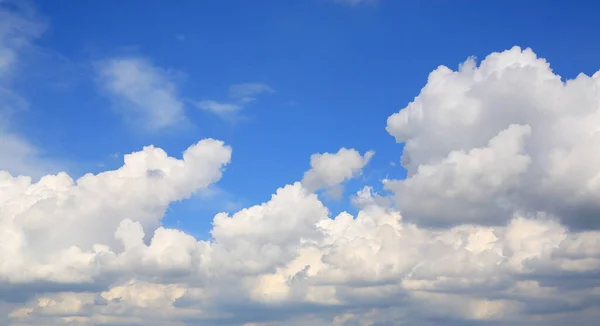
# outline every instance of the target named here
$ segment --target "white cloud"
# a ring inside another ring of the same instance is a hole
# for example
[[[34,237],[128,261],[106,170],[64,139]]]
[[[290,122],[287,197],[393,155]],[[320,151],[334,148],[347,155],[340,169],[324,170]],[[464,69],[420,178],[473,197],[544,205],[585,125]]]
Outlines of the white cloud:
[[[505,67],[488,76],[473,66],[463,65],[467,75],[439,68],[414,104],[389,120],[388,129],[397,138],[408,141],[406,153],[413,160],[406,164],[411,176],[405,181],[389,181],[398,209],[390,206],[387,198],[366,187],[353,198],[358,214],[341,213],[334,217],[313,191],[335,186],[359,174],[372,155],[345,148],[334,154],[314,154],[304,179],[279,188],[269,201],[229,214],[221,213],[214,216],[210,240],[199,240],[184,232],[160,226],[160,220],[170,202],[181,200],[217,181],[231,156],[231,149],[217,140],[204,140],[190,147],[180,160],[169,156],[162,150],[151,146],[126,156],[122,168],[95,175],[89,174],[75,181],[64,173],[44,177],[38,182],[0,172],[0,303],[0,311],[9,311],[9,325],[378,325],[395,324],[428,325],[496,322],[505,325],[595,325],[600,315],[600,231],[588,227],[579,231],[570,227],[573,217],[553,208],[569,203],[573,213],[595,193],[593,138],[589,136],[596,99],[596,78],[582,77],[559,85],[536,58],[523,65],[514,62],[533,55],[516,49],[491,56],[483,67]],[[511,197],[512,192],[528,195],[542,179],[546,195],[571,191],[570,196],[548,198],[553,202],[534,211]],[[539,111],[555,109],[545,120],[529,118]],[[445,227],[432,228],[422,223],[445,222]],[[550,157],[546,168],[540,162],[545,152]],[[452,77],[467,84],[460,87],[453,83]],[[477,103],[467,107],[464,96]],[[553,137],[544,126],[562,137]],[[574,174],[568,180],[561,173]]]
[[[493,223],[500,213],[496,211],[495,207],[513,209],[513,207],[502,207],[503,203],[509,203],[512,190],[521,187],[521,182],[531,163],[531,159],[524,151],[525,138],[531,134],[531,128],[526,125],[512,125],[492,138],[487,146],[480,148],[473,148],[467,152],[461,151],[453,151],[439,163],[420,165],[416,173],[405,180],[397,181],[386,181],[386,187],[396,193],[399,207],[408,212],[419,211],[420,217],[439,223],[447,222],[451,224],[457,221],[484,222],[487,218]],[[439,213],[444,210],[444,214]]]
[[[131,238],[156,229],[169,203],[188,197],[198,189],[206,187],[220,178],[223,166],[230,161],[231,150],[218,141],[206,139],[187,149],[180,160],[170,157],[162,150],[151,146],[145,147],[142,151],[124,156],[124,167],[96,175],[88,174],[74,181],[65,173],[46,176],[36,183],[25,177],[14,177],[6,173],[0,174],[0,183],[4,185],[0,198],[3,208],[1,213],[2,235],[0,254],[4,259],[0,269],[0,278],[13,283],[24,283],[38,281],[65,283],[89,282],[94,277],[93,252],[102,253],[105,245],[117,249],[120,242],[125,248],[135,247],[136,240]]]
[[[560,76],[554,74],[545,60],[537,57],[531,50],[515,47],[504,52],[491,54],[477,66],[474,59],[467,59],[456,72],[442,65],[430,74],[427,84],[412,103],[388,119],[387,131],[400,142],[406,142],[402,160],[409,173],[407,181],[390,182],[389,188],[397,193],[397,201],[407,218],[427,222],[461,223],[465,222],[504,223],[514,211],[529,212],[544,211],[557,216],[567,225],[577,227],[600,227],[600,221],[596,217],[600,210],[597,199],[600,194],[600,153],[594,148],[600,136],[596,122],[600,117],[600,111],[597,104],[600,74],[589,76],[581,74],[574,79],[562,82]]]
[[[146,59],[140,58],[115,58],[98,63],[98,73],[100,82],[103,88],[116,100],[118,108],[124,116],[142,120],[148,129],[159,129],[178,124],[185,119],[183,102],[179,97],[177,88],[174,79],[174,73],[154,65]]]
[[[183,162],[164,156],[156,149],[148,149],[133,155],[122,169],[74,184],[63,175],[33,185],[13,179],[9,192],[13,206],[2,216],[3,228],[0,277],[5,285],[25,288],[33,282],[39,287],[50,282],[61,286],[48,286],[11,312],[13,323],[67,325],[70,319],[85,324],[195,324],[265,322],[305,325],[309,316],[316,325],[426,321],[430,318],[469,321],[503,320],[519,326],[550,318],[543,309],[548,305],[556,315],[566,314],[576,323],[594,315],[600,292],[583,285],[600,269],[599,232],[570,232],[557,221],[543,217],[514,217],[506,227],[463,225],[444,230],[434,231],[403,221],[399,213],[374,203],[364,205],[356,217],[343,212],[333,219],[318,198],[297,183],[279,189],[269,202],[242,210],[234,215],[218,214],[213,220],[212,241],[199,241],[180,231],[159,227],[155,229],[142,227],[149,221],[158,218],[165,204],[206,183],[193,180],[186,186],[183,171],[208,164],[216,171],[227,156],[218,142],[200,143],[191,149],[197,160]],[[143,172],[155,165],[163,166],[165,177],[159,181]],[[98,189],[108,189],[107,197],[128,194],[126,198],[96,201]],[[112,217],[101,229],[92,216]],[[40,209],[49,212],[63,212],[56,216],[36,213]],[[210,172],[205,180],[215,180],[216,176]],[[161,186],[146,187],[153,182],[160,182]],[[313,313],[316,306],[321,306],[319,315]],[[109,239],[111,228],[117,241]],[[69,227],[55,227],[69,221]],[[145,217],[142,210],[148,210],[151,216]],[[43,230],[46,237],[34,236]],[[24,208],[15,204],[28,201]],[[369,195],[361,193],[366,204]],[[80,234],[66,231],[78,229]]]
[[[325,188],[333,192],[334,197],[339,197],[341,193],[340,185],[345,181],[361,174],[363,169],[368,163],[374,154],[373,151],[366,152],[364,156],[354,149],[341,148],[337,153],[331,153],[313,154],[310,159],[311,169],[305,172],[302,183],[309,190],[314,191]]]

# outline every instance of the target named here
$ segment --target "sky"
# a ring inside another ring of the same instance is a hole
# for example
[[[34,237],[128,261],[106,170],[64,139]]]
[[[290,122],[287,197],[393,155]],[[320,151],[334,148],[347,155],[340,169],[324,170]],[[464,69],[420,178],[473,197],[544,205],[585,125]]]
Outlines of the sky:
[[[0,1],[0,317],[0,325],[532,325],[593,324],[600,315],[600,153],[597,149],[600,112],[600,45],[596,40],[596,4],[558,1],[263,0],[151,1]]]

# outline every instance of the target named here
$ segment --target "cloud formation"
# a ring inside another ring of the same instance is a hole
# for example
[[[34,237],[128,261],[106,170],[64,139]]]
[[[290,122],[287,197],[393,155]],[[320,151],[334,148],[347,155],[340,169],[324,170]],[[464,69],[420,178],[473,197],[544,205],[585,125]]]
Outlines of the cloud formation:
[[[401,160],[409,175],[408,180],[390,181],[386,187],[396,193],[397,204],[408,218],[425,223],[452,225],[467,222],[503,224],[515,210],[532,213],[542,211],[558,217],[568,226],[579,228],[600,228],[600,203],[597,199],[600,195],[600,154],[595,145],[600,138],[596,122],[600,117],[600,111],[598,106],[600,73],[589,76],[581,74],[574,79],[563,82],[560,76],[554,74],[546,60],[537,57],[532,50],[515,47],[504,52],[491,54],[478,66],[472,57],[464,62],[456,72],[442,65],[430,74],[427,84],[413,102],[388,119],[387,130],[399,142],[407,142]]]
[[[178,94],[178,90],[174,81],[174,73],[154,65],[149,60],[142,58],[112,58],[97,64],[97,70],[101,86],[115,101],[116,107],[124,117],[131,118],[142,121],[148,129],[153,130],[160,129],[178,124],[185,118],[184,105]]]
[[[367,186],[353,198],[359,210],[354,216],[346,212],[333,216],[314,191],[333,187],[359,174],[373,154],[344,148],[336,153],[315,154],[310,158],[311,168],[301,180],[277,189],[269,201],[229,214],[221,213],[214,216],[210,239],[199,240],[181,231],[161,226],[160,220],[167,206],[217,182],[231,157],[231,149],[219,140],[205,139],[189,147],[179,160],[152,146],[126,156],[122,168],[73,180],[67,174],[50,175],[33,184],[29,178],[0,173],[0,309],[8,314],[7,325],[385,325],[396,324],[435,325],[461,324],[540,325],[595,325],[600,315],[600,232],[582,216],[593,213],[600,165],[595,160],[595,123],[599,111],[598,73],[591,77],[581,75],[564,83],[530,50],[513,49],[488,56],[478,67],[470,58],[457,72],[443,66],[434,71],[418,97],[406,108],[388,118],[388,131],[399,141],[407,141],[403,162],[409,173],[408,179],[386,181],[394,206]]]

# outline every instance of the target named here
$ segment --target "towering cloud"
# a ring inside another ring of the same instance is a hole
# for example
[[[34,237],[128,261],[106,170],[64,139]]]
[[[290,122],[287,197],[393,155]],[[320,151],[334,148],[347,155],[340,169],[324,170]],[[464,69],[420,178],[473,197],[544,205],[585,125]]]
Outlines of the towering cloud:
[[[399,142],[406,142],[402,160],[409,173],[407,180],[389,182],[388,188],[396,193],[398,206],[407,217],[425,223],[455,224],[465,222],[479,222],[489,224],[504,224],[514,211],[533,213],[540,211],[559,217],[566,225],[578,228],[600,228],[600,203],[597,199],[600,195],[600,152],[595,149],[599,138],[597,122],[600,117],[599,99],[600,73],[589,76],[581,74],[572,80],[562,81],[560,76],[554,74],[545,60],[537,57],[531,50],[515,47],[504,52],[490,54],[478,67],[473,59],[467,59],[456,72],[442,66],[430,74],[427,84],[413,102],[388,119],[387,131]]]

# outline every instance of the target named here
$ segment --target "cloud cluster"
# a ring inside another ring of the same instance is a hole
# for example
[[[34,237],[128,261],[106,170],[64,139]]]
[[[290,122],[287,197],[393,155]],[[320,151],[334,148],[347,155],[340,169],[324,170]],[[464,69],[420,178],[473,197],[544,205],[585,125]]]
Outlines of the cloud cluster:
[[[481,323],[512,325],[593,325],[600,316],[600,231],[596,230],[600,163],[595,144],[600,107],[600,73],[590,77],[583,75],[564,83],[533,51],[516,48],[488,56],[479,66],[470,58],[456,72],[444,66],[433,71],[425,87],[410,105],[389,118],[387,129],[399,142],[407,142],[402,161],[409,174],[407,179],[385,181],[394,203],[390,205],[386,194],[376,194],[367,186],[353,198],[359,212],[332,215],[314,191],[334,189],[362,172],[374,153],[342,148],[336,153],[314,154],[310,159],[311,169],[298,181],[277,189],[269,201],[230,214],[218,213],[213,220],[210,239],[200,240],[184,232],[162,226],[161,219],[168,206],[216,183],[230,161],[232,149],[219,140],[205,139],[189,147],[179,159],[152,145],[124,157],[123,167],[95,175],[88,174],[76,180],[64,173],[44,176],[36,183],[29,177],[0,172],[0,317],[1,325],[437,325]],[[154,92],[156,85],[168,86],[160,71],[144,62],[112,61],[103,67],[109,88],[132,104],[151,107],[177,105],[171,92]],[[248,87],[232,90],[239,98],[249,98],[258,88]]]
[[[363,194],[363,208],[355,217],[345,212],[332,218],[317,197],[297,182],[279,189],[268,202],[242,210],[230,216],[223,213],[214,217],[211,241],[199,241],[181,231],[155,226],[167,201],[177,199],[217,178],[220,167],[228,158],[228,150],[213,140],[191,147],[195,159],[172,160],[155,148],[132,154],[121,169],[96,176],[86,176],[75,184],[64,175],[49,177],[33,185],[22,179],[11,179],[10,193],[1,195],[8,210],[2,216],[2,262],[0,276],[7,289],[36,289],[10,312],[11,320],[20,325],[62,324],[66,325],[125,324],[223,324],[238,325],[247,323],[304,324],[312,317],[315,325],[362,325],[389,324],[391,320],[430,322],[441,320],[473,321],[502,320],[516,324],[526,324],[563,316],[587,318],[597,313],[600,252],[598,231],[571,232],[557,221],[547,216],[514,216],[506,227],[463,225],[441,230],[431,230],[405,221],[395,210],[378,205],[370,194]],[[177,182],[199,170],[210,170],[187,185]],[[92,186],[105,190],[107,200],[95,200],[98,194]],[[149,172],[158,167],[165,173],[159,181]],[[74,216],[63,216],[67,205],[80,211]],[[130,196],[118,201],[112,194]]]

